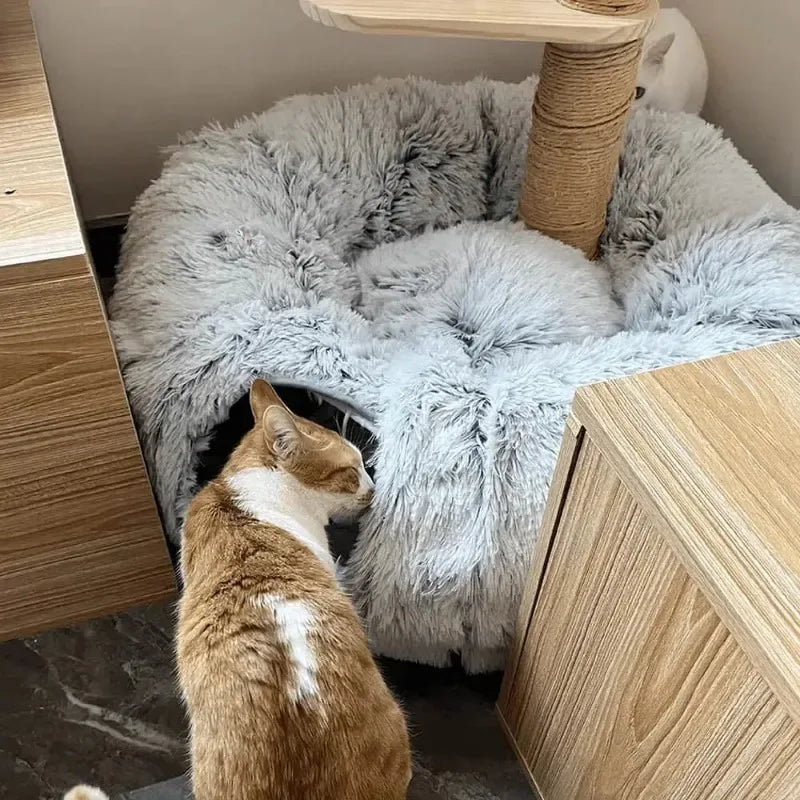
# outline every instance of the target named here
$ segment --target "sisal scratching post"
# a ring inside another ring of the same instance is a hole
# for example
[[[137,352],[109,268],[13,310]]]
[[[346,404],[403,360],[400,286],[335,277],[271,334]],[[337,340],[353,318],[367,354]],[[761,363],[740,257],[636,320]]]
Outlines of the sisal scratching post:
[[[534,104],[525,175],[521,189],[519,215],[528,226],[581,249],[590,258],[596,257],[618,161],[624,127],[633,98],[642,45],[641,40],[628,43],[604,46],[548,43],[545,48],[543,65]],[[561,0],[564,5],[600,14],[628,14],[643,11],[648,5],[648,0]]]

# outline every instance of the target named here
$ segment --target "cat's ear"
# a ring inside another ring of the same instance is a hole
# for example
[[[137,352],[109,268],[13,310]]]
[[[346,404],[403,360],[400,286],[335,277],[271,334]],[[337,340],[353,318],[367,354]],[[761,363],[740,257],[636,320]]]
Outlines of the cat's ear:
[[[252,384],[250,388],[249,397],[250,405],[254,420],[257,422],[262,419],[267,409],[272,406],[277,406],[282,408],[288,412],[288,409],[270,384],[261,379],[256,379]]]
[[[302,436],[295,423],[294,418],[290,411],[281,405],[270,405],[263,416],[263,425],[266,442],[270,449],[279,460],[288,460],[299,453],[303,445]]]
[[[675,40],[676,34],[672,32],[657,40],[647,47],[644,58],[644,63],[653,66],[658,66],[662,64],[665,57],[671,48]]]

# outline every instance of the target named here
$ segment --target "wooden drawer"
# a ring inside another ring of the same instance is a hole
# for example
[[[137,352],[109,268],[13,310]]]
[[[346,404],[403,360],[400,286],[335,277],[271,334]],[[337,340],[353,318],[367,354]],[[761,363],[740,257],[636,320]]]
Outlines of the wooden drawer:
[[[800,343],[793,342],[585,389],[577,398],[555,476],[499,704],[500,720],[543,800],[784,800],[800,797],[800,489],[796,466],[800,457]]]
[[[0,637],[22,634],[169,596],[175,588],[168,556],[93,279],[85,266],[82,276],[52,278],[73,271],[74,265],[59,262],[0,269]]]

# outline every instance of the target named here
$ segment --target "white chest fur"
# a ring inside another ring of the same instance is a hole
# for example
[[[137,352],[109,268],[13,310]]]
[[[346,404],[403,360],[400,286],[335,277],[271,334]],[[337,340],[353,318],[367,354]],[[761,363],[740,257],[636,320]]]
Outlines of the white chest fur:
[[[249,468],[234,474],[227,479],[227,483],[239,508],[260,522],[273,525],[289,534],[306,546],[325,564],[333,570],[334,562],[328,548],[325,527],[327,518],[314,494],[314,490],[304,486],[290,475],[283,472],[261,468]]]

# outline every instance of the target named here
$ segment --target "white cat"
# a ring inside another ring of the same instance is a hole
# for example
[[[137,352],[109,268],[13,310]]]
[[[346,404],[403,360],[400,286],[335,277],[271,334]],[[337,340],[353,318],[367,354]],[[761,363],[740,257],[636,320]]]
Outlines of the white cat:
[[[667,111],[684,112],[699,114],[704,104],[708,79],[708,67],[701,41],[689,20],[678,9],[662,9],[657,16],[654,26],[645,39],[642,63],[638,72],[635,106],[647,106]]]

